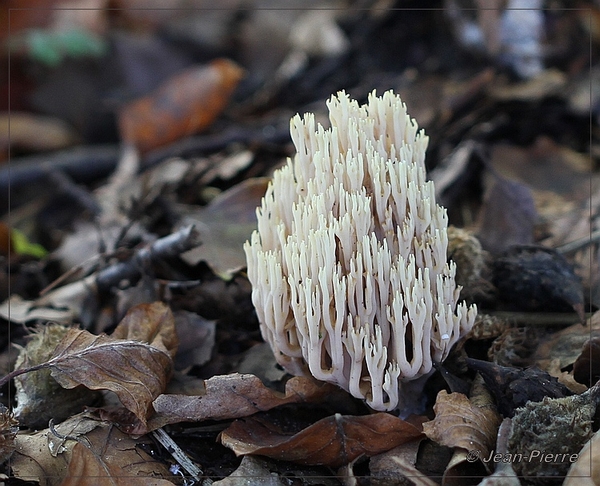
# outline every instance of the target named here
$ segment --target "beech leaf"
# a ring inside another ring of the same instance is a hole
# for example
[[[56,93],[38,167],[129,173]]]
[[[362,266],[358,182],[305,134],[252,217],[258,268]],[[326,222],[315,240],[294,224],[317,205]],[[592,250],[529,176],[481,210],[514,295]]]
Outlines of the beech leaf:
[[[51,368],[53,377],[62,387],[71,388],[82,385],[95,390],[103,389],[114,391],[125,407],[131,411],[144,423],[152,410],[151,405],[153,400],[164,391],[172,370],[172,359],[167,351],[139,341],[117,339],[104,335],[96,336],[84,330],[71,329],[57,346],[47,365]]]
[[[174,316],[170,308],[165,304],[161,302],[155,302],[153,303],[140,304],[133,307],[128,311],[111,335],[114,338],[126,339],[148,343],[155,347],[168,351],[171,357],[174,358],[179,344],[175,329],[175,321]]]
[[[322,383],[307,377],[293,377],[286,383],[285,394],[267,388],[258,377],[250,374],[235,374],[215,376],[205,381],[205,392],[201,395],[192,396],[168,394],[160,395],[153,403],[156,414],[148,425],[150,429],[156,429],[168,424],[183,422],[194,422],[206,420],[222,420],[245,417],[261,411],[266,411],[272,408],[286,404],[319,400],[339,390],[335,385]]]
[[[102,455],[96,454],[82,443],[78,443],[74,447],[66,475],[65,479],[61,482],[60,486],[172,486],[174,483],[166,479],[140,476],[131,476],[127,470],[112,461],[105,460]],[[131,459],[140,462],[140,457],[130,453]],[[114,459],[114,455],[112,457],[108,459]]]
[[[494,445],[497,432],[501,419],[499,415],[491,405],[481,406],[475,403],[462,393],[448,393],[444,389],[438,393],[434,409],[436,415],[434,420],[423,424],[424,431],[428,438],[442,445],[449,447],[459,447],[468,451],[475,450],[480,451],[481,457],[487,457]]]
[[[362,455],[371,456],[387,451],[399,445],[422,436],[421,428],[386,413],[375,413],[367,416],[344,416],[337,414],[321,420],[293,435],[286,434],[266,418],[251,417],[233,422],[231,426],[222,432],[219,437],[222,444],[233,450],[236,455],[257,454],[276,459],[289,461],[307,465],[323,465],[337,468],[350,463]]]

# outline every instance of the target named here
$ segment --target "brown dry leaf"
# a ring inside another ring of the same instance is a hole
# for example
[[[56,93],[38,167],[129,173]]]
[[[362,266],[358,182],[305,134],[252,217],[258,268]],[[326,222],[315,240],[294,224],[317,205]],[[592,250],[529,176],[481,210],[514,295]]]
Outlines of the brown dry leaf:
[[[68,469],[65,478],[60,484],[60,486],[169,486],[174,484],[173,482],[163,479],[144,476],[136,477],[127,472],[121,465],[110,461],[105,458],[104,454],[97,454],[81,443],[77,443],[74,447]],[[137,463],[141,457],[135,457]]]
[[[84,330],[71,329],[59,344],[52,357],[47,363],[51,367],[53,377],[62,387],[71,388],[82,385],[95,390],[110,390],[117,394],[124,406],[130,410],[144,423],[152,409],[152,401],[163,392],[172,371],[172,360],[167,351],[151,345],[137,341],[116,339],[104,335],[96,336]]]
[[[256,226],[256,209],[267,188],[268,178],[252,178],[245,180],[219,195],[206,207],[200,210],[196,209],[183,220],[184,224],[194,223],[200,229],[202,245],[187,252],[182,255],[183,260],[190,265],[195,265],[201,261],[205,261],[218,275],[227,280],[233,273],[246,265],[246,258],[243,249],[244,242],[249,239]]]
[[[402,444],[390,450],[374,456],[369,460],[369,470],[373,481],[385,481],[389,482],[394,481],[398,484],[402,484],[407,474],[404,467],[399,466],[399,464],[412,468],[408,475],[413,480],[412,476],[416,470],[417,457],[423,437]]]
[[[130,309],[110,336],[114,338],[140,341],[149,344],[154,347],[166,350],[174,358],[179,344],[175,329],[175,321],[173,313],[167,305],[161,302],[156,302],[148,304],[140,304]]]
[[[34,433],[21,433],[16,436],[16,450],[11,459],[10,464],[12,475],[17,478],[26,481],[38,481],[41,486],[54,486],[62,480],[70,459],[73,447],[77,442],[72,439],[62,439],[51,433],[48,428]],[[96,419],[92,419],[86,414],[79,414],[68,419],[55,427],[56,432],[65,437],[79,438],[90,432],[96,427],[107,426]]]
[[[587,340],[582,349],[580,354],[573,365],[573,377],[577,382],[591,386],[600,379],[600,338],[598,335]]]
[[[22,149],[29,151],[49,151],[61,149],[74,144],[78,140],[74,130],[63,121],[57,118],[21,112],[11,112],[10,114],[2,112],[0,116],[0,152],[8,151],[9,147],[13,150]],[[10,141],[8,137],[8,129],[10,123]]]
[[[24,481],[35,481],[39,482],[40,486],[54,486],[58,484],[68,465],[68,461],[67,457],[70,453],[70,450],[66,450],[57,457],[53,457],[50,452],[48,446],[48,435],[49,431],[47,429],[32,434],[24,433],[17,435],[16,442],[17,448],[10,461],[11,472],[12,476]]]
[[[161,395],[154,401],[153,406],[156,413],[149,422],[149,429],[153,430],[169,424],[187,421],[222,420],[245,417],[261,411],[266,411],[280,405],[318,400],[330,394],[338,388],[333,385],[323,383],[307,377],[293,377],[286,383],[285,394],[267,388],[260,379],[252,374],[235,374],[215,376],[205,381],[205,393],[200,396],[174,395]]]
[[[597,174],[593,174],[589,156],[560,145],[546,137],[540,136],[531,146],[526,148],[504,144],[493,145],[491,156],[491,165],[502,176],[527,185],[531,191],[541,222],[546,222],[546,230],[551,236],[543,241],[545,245],[554,248],[573,240],[589,236],[590,195],[599,187],[600,180]]]
[[[480,457],[487,457],[494,446],[497,432],[501,419],[497,412],[490,406],[478,406],[462,393],[448,393],[443,390],[438,393],[434,407],[435,415],[434,420],[423,424],[423,430],[427,437],[436,442],[447,447],[460,448],[470,451],[475,450],[479,451]]]
[[[138,445],[151,442],[147,438],[133,439],[110,424],[104,423],[85,414],[80,414],[56,426],[54,430],[61,438],[48,429],[32,434],[18,434],[17,439],[17,449],[11,461],[12,474],[19,479],[38,481],[42,486],[69,485],[155,485],[160,486],[173,484],[165,478],[172,478],[167,465],[154,459],[142,451]]]
[[[217,320],[209,320],[193,312],[179,310],[175,312],[175,322],[178,335],[182,335],[186,338],[179,344],[175,361],[175,366],[176,370],[183,370],[188,369],[192,366],[202,366],[210,361],[215,346],[216,326]]]
[[[575,324],[552,334],[540,342],[533,356],[534,363],[541,369],[556,377],[561,381],[564,379],[561,370],[569,366],[574,364],[581,354],[584,345],[591,338],[595,338],[600,336],[600,312],[596,312],[588,321],[586,325]],[[568,386],[573,383],[564,382]]]
[[[493,253],[499,253],[514,245],[533,243],[534,235],[534,228],[537,218],[536,210],[531,192],[528,186],[519,182],[494,175],[495,182],[487,192],[479,218],[478,228],[478,237],[484,249]]]
[[[386,413],[376,413],[368,416],[343,416],[339,414],[323,419],[293,435],[286,434],[275,424],[263,418],[252,417],[236,421],[219,436],[221,443],[234,451],[236,455],[256,454],[278,459],[309,465],[324,465],[336,468],[343,466],[364,455],[371,456],[391,449],[403,443],[416,439],[423,434],[419,427]]]
[[[231,95],[243,75],[243,70],[235,63],[226,59],[216,59],[206,66],[190,68],[174,76],[151,95],[135,100],[123,107],[119,115],[119,126],[122,139],[133,144],[142,152],[146,152],[207,128],[221,112],[229,101]]]
[[[511,462],[501,461],[494,464],[494,473],[482,480],[478,486],[522,486],[512,466]],[[507,457],[508,445],[508,439],[512,425],[512,419],[505,418],[499,428],[496,445],[495,454],[500,454],[500,457]]]

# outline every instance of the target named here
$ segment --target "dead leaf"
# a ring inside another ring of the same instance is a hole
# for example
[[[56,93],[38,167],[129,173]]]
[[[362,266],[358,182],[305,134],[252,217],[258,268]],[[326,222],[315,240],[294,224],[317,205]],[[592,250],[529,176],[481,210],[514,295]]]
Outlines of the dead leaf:
[[[17,439],[17,449],[11,461],[12,474],[19,479],[39,481],[42,486],[69,485],[147,485],[154,484],[158,486],[173,484],[165,478],[173,478],[168,468],[163,462],[154,459],[145,453],[138,445],[150,442],[148,438],[133,439],[110,424],[92,418],[87,414],[79,414],[54,427],[55,433],[48,429],[32,434],[18,434]]]
[[[180,310],[175,312],[175,322],[178,335],[185,336],[185,340],[179,343],[177,355],[175,361],[175,366],[177,370],[183,370],[192,366],[202,366],[210,361],[215,346],[216,326],[217,321],[206,319],[196,313]]]
[[[503,101],[533,101],[542,99],[562,92],[567,82],[567,76],[562,72],[556,69],[545,69],[531,79],[518,83],[507,83],[503,78],[497,78],[501,81],[490,87],[489,94],[493,99]]]
[[[174,395],[161,395],[157,397],[153,404],[156,413],[148,425],[151,430],[169,424],[187,421],[196,422],[207,420],[221,420],[244,417],[285,404],[320,400],[338,388],[333,385],[323,383],[307,377],[293,377],[286,383],[285,394],[267,388],[260,379],[253,375],[233,373],[229,375],[215,376],[205,381],[205,394],[198,396]]]
[[[427,428],[432,430],[428,436],[439,444],[453,448],[453,454],[444,469],[442,483],[447,486],[462,485],[468,477],[482,478],[491,472],[490,463],[483,460],[494,447],[496,440],[496,433],[502,419],[497,412],[490,394],[483,382],[482,378],[478,376],[474,380],[470,393],[470,399],[461,393],[438,394],[434,410],[436,414],[435,420],[428,423]]]
[[[51,433],[49,429],[44,429],[34,433],[22,432],[16,436],[16,450],[11,459],[10,465],[12,474],[16,478],[27,481],[39,481],[41,486],[53,486],[59,484],[63,477],[70,459],[72,450],[76,442],[73,438],[79,438],[90,432],[96,427],[107,426],[100,421],[92,419],[86,414],[78,414],[68,419],[55,427],[56,432],[64,436],[68,436],[73,439],[68,440],[62,439]]]
[[[0,317],[14,323],[22,324],[39,320],[64,323],[71,323],[77,314],[76,310],[70,307],[64,306],[55,306],[51,303],[47,303],[25,300],[18,295],[13,294],[5,301],[0,304]]]
[[[336,468],[348,464],[362,455],[371,456],[389,450],[403,443],[416,439],[423,434],[419,427],[386,413],[377,413],[367,416],[343,416],[339,414],[322,419],[298,433],[293,435],[286,434],[274,423],[265,418],[252,417],[242,420],[237,420],[219,436],[221,443],[234,451],[236,455],[256,454],[278,459],[309,465],[324,465]]]
[[[9,146],[11,150],[20,149],[24,149],[30,151],[49,151],[56,150],[67,147],[74,144],[77,140],[77,136],[72,129],[64,121],[57,118],[21,112],[13,112],[9,114],[5,113],[0,113],[0,151],[8,150]],[[10,123],[10,141],[4,133],[8,134],[8,129]]]
[[[494,473],[487,477],[477,486],[522,486],[510,462],[508,461],[499,461],[494,464]],[[496,444],[495,454],[500,454],[500,457],[507,457],[508,443],[508,438],[512,425],[512,419],[506,417],[499,427]]]
[[[411,479],[416,469],[415,465],[420,447],[423,438],[418,438],[414,440],[400,445],[390,450],[374,456],[369,460],[369,471],[374,481],[379,480],[389,482],[392,480],[401,485],[407,475],[406,472],[402,466],[406,465],[411,469],[408,475]]]
[[[77,443],[73,450],[71,460],[65,478],[60,484],[60,486],[167,486],[175,484],[165,479],[155,478],[146,476],[136,477],[132,477],[120,464],[113,462],[105,456],[104,451],[100,454],[95,453],[82,443]],[[142,458],[138,456],[136,463]]]
[[[434,410],[436,415],[433,421],[423,423],[423,429],[426,436],[438,443],[448,447],[464,449],[468,451],[477,450],[482,457],[487,457],[494,446],[497,432],[501,419],[497,412],[490,406],[476,406],[463,393],[448,393],[443,390],[438,393]]]
[[[533,243],[534,231],[537,215],[531,191],[527,186],[519,182],[496,176],[493,185],[486,195],[479,219],[478,237],[484,249],[493,253],[499,253],[514,245],[529,244]]]
[[[213,482],[211,486],[247,486],[254,483],[258,486],[277,486],[289,483],[306,486],[340,486],[339,476],[332,476],[330,471],[326,468],[322,467],[306,467],[302,468],[298,466],[292,470],[287,463],[284,463],[257,456],[248,455],[243,457],[237,469],[233,471],[230,475],[220,480]],[[293,475],[293,479],[288,478],[290,474]],[[250,478],[254,478],[253,482]]]
[[[139,437],[149,432],[146,423],[141,422],[131,411],[124,407],[105,406],[101,408],[96,408],[88,407],[87,411],[98,416],[102,420],[113,424],[126,434]]]
[[[260,205],[260,201],[266,190],[268,178],[253,178],[247,179],[216,197],[207,207],[190,214],[183,220],[183,224],[196,224],[200,231],[203,244],[181,255],[182,259],[190,265],[195,265],[201,261],[205,261],[220,276],[225,279],[229,279],[233,273],[246,265],[246,258],[243,249],[244,242],[250,238],[252,232],[256,227],[256,207]]]
[[[577,359],[581,354],[581,351],[585,343],[591,338],[600,336],[600,312],[595,312],[585,326],[575,324],[552,334],[546,338],[540,341],[533,356],[536,365],[540,368],[550,372],[551,368],[558,368],[552,363],[559,359],[558,369],[563,369],[574,364]]]
[[[573,376],[575,380],[588,386],[591,386],[600,379],[600,336],[593,336],[584,345],[580,355],[573,364]]]
[[[140,304],[130,309],[112,333],[111,337],[119,339],[124,339],[144,342],[149,344],[154,347],[166,350],[174,358],[179,343],[175,330],[175,320],[173,314],[168,306],[160,301],[148,304]]]
[[[167,351],[151,345],[137,341],[116,339],[104,335],[96,336],[84,330],[71,329],[59,344],[52,357],[47,363],[51,369],[53,378],[63,387],[70,388],[82,385],[95,390],[110,390],[115,392],[125,407],[131,410],[144,424],[152,409],[152,402],[165,388],[172,371],[172,359]]]
[[[502,176],[525,185],[530,189],[540,221],[545,222],[544,230],[551,236],[543,241],[545,245],[554,248],[573,240],[589,236],[590,226],[589,220],[590,210],[590,195],[598,189],[599,180],[590,165],[590,158],[585,154],[579,153],[565,146],[559,145],[547,137],[540,135],[530,147],[522,147],[505,144],[498,144],[493,147],[491,153],[491,164]]]
[[[53,457],[48,449],[48,429],[34,433],[22,433],[17,435],[16,442],[17,448],[10,461],[11,473],[13,477],[26,481],[38,481],[41,486],[54,486],[58,484],[68,464],[67,454],[71,454],[65,450],[59,457]]]
[[[189,68],[172,77],[151,95],[135,100],[123,107],[119,115],[119,126],[122,139],[135,145],[142,152],[146,152],[207,128],[221,112],[228,102],[231,95],[243,75],[242,69],[232,61],[225,59],[216,59],[206,66]]]

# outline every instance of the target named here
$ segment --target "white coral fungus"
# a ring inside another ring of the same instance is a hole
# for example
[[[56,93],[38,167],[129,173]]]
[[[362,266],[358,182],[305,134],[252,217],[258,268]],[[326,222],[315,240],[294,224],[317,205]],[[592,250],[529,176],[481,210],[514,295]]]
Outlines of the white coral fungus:
[[[434,362],[443,361],[456,341],[472,328],[477,309],[458,302],[460,290],[455,283],[455,264],[447,261],[447,217],[445,209],[435,203],[433,182],[426,181],[424,161],[428,137],[407,114],[405,104],[391,90],[378,97],[372,92],[367,104],[361,106],[342,91],[328,101],[331,128],[327,129],[316,123],[313,113],[291,119],[291,135],[298,153],[276,172],[257,211],[258,227],[245,247],[249,279],[253,287],[252,296],[264,338],[271,346],[279,363],[292,374],[307,374],[307,368],[316,379],[337,384],[376,410],[393,410],[403,403],[402,383],[431,373]]]

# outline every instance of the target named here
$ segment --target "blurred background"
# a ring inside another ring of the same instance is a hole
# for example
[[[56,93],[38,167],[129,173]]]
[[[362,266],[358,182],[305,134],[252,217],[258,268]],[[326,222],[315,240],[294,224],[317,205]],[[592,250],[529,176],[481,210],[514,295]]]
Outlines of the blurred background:
[[[58,250],[79,220],[93,221],[98,212],[98,200],[90,195],[117,167],[124,146],[134,147],[140,160],[134,171],[141,174],[175,157],[188,163],[187,177],[174,176],[172,192],[178,203],[204,208],[215,196],[253,177],[267,176],[293,152],[289,137],[289,118],[298,112],[315,112],[319,121],[327,126],[325,100],[342,88],[362,103],[370,92],[392,89],[401,95],[410,113],[430,137],[427,161],[429,176],[436,182],[438,201],[448,208],[451,223],[475,232],[486,250],[496,254],[515,244],[538,243],[561,249],[578,265],[594,303],[598,301],[594,277],[587,270],[597,257],[590,231],[598,227],[597,173],[600,76],[596,50],[600,37],[600,2],[547,0],[362,0],[222,0],[217,8],[208,0],[5,0],[1,11],[0,118],[0,211],[5,217],[0,249],[5,257],[21,243],[20,259]],[[138,216],[156,211],[150,230],[165,235],[183,218],[177,209],[162,207],[155,201],[138,207]],[[249,228],[262,185],[253,197],[242,202]],[[41,285],[27,281],[13,289],[33,296]],[[247,234],[235,241],[237,260],[223,265],[229,268],[244,266],[239,246]],[[12,208],[10,229],[7,210]]]

